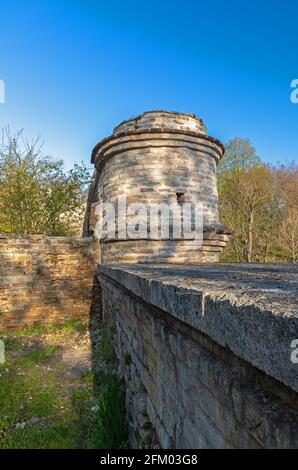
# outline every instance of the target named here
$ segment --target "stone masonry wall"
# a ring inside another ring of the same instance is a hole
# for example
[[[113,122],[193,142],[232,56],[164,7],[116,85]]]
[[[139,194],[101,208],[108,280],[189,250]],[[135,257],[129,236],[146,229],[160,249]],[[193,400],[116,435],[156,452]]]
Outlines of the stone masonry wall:
[[[72,318],[79,318],[88,317],[92,302],[92,293],[94,278],[98,257],[98,245],[90,238],[62,237],[30,236],[21,237],[14,235],[0,234],[0,329],[22,327],[30,325],[46,325],[52,323],[62,323]]]
[[[290,272],[286,266],[273,268],[260,266],[218,265],[212,270],[210,265],[189,269],[163,268],[156,265],[147,268],[136,266],[99,266],[99,277],[102,289],[103,316],[115,329],[115,347],[119,362],[119,370],[125,380],[127,388],[127,410],[131,445],[135,448],[298,448],[298,397],[297,366],[290,361],[291,341],[297,334],[297,268]],[[274,293],[278,280],[280,293]],[[254,352],[250,359],[250,347]],[[253,326],[256,317],[259,322]]]
[[[85,225],[85,233],[93,233],[97,236],[96,224],[100,219],[100,203],[111,203],[115,206],[116,226],[101,241],[102,254],[101,261],[107,264],[130,263],[183,263],[216,262],[228,241],[231,230],[219,223],[216,171],[217,165],[224,152],[224,147],[219,141],[207,135],[205,126],[200,119],[193,115],[162,111],[149,111],[117,126],[112,135],[101,141],[93,150],[92,157],[96,170],[88,202],[88,212]],[[182,211],[183,204],[188,204],[192,209],[193,223],[195,214],[194,205],[202,204],[203,211],[202,217],[203,233],[199,240],[187,237],[187,227],[184,227],[184,233],[174,230],[172,226],[181,226],[181,221],[187,221],[186,212]],[[123,217],[124,212],[127,217],[127,226],[139,227],[133,237],[127,235]],[[144,205],[140,223],[136,223],[135,218],[140,202]],[[159,221],[159,209],[168,208],[168,222],[164,212],[163,222]],[[120,199],[123,210],[118,210],[117,203]],[[154,210],[156,223],[151,226]]]

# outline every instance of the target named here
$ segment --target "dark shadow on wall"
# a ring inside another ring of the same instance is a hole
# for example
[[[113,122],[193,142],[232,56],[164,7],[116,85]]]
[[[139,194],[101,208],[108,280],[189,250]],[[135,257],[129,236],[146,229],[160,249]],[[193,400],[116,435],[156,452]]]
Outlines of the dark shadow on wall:
[[[102,290],[97,274],[95,272],[93,279],[93,283],[91,301],[89,317],[89,323],[88,327],[90,340],[91,352],[91,365],[93,373],[94,380],[93,381],[93,393],[94,397],[98,397],[99,390],[98,389],[98,383],[97,376],[100,372],[102,365],[100,362],[102,343],[102,334],[101,330],[102,318],[102,298],[101,294]]]

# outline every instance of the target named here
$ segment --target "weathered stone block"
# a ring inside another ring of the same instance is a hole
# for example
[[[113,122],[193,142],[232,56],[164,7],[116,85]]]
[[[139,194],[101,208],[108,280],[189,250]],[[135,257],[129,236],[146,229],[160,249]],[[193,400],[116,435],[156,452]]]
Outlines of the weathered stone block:
[[[121,325],[115,338],[121,373],[126,379],[131,442],[136,447],[148,446],[154,435],[160,447],[171,448],[298,448],[298,405],[296,364],[291,364],[287,350],[286,356],[276,355],[276,351],[283,351],[283,343],[298,332],[296,306],[298,289],[297,266],[263,266],[257,265],[258,276],[252,278],[253,265],[200,266],[191,268],[131,265],[127,266],[100,266],[99,273],[103,288],[103,302],[106,307],[106,317],[112,324],[116,321]],[[257,316],[258,324],[254,331],[248,325],[249,315]],[[276,342],[275,365],[268,361],[273,343]],[[276,277],[281,288],[280,275],[283,271],[283,291],[275,294]],[[130,354],[130,366],[125,365],[122,357],[128,350]],[[271,339],[257,345],[260,335]],[[246,338],[239,350],[239,340],[244,334]],[[249,307],[247,319],[243,312],[244,307]],[[264,352],[263,356],[256,354],[260,346]],[[271,331],[267,330],[269,318],[272,325]],[[243,322],[236,321],[238,314]],[[251,356],[252,347],[256,355]]]

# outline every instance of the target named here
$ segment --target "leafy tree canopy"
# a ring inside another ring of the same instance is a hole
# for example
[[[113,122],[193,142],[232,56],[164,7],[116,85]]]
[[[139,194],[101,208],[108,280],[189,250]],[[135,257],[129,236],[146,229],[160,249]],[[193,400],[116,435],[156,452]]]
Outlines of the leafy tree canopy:
[[[63,171],[63,160],[56,160],[43,154],[42,148],[43,144],[39,138],[29,143],[23,136],[22,130],[12,137],[8,128],[2,132],[2,143],[0,147],[0,232],[27,234],[68,235],[77,234],[83,214],[85,197],[87,186],[90,179],[90,175],[84,164],[77,164],[68,172]]]
[[[256,154],[255,148],[254,148],[249,139],[236,137],[228,141],[226,145],[226,149],[225,154],[220,163],[218,170],[219,174],[226,172],[237,171],[244,171],[261,164],[261,159]]]
[[[226,146],[226,153],[218,169],[218,181],[220,216],[220,220],[228,226],[234,229],[234,234],[222,256],[222,260],[227,261],[298,261],[298,174],[297,165],[293,164],[286,166],[282,165],[271,167],[263,163],[248,139],[236,137],[228,142]]]

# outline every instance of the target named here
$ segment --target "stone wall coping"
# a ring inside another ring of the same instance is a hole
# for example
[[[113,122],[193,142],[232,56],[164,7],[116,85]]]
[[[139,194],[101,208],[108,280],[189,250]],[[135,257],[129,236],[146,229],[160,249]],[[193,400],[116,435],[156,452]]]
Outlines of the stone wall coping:
[[[116,133],[119,128],[125,124],[131,122],[137,122],[141,120],[142,120],[142,118],[148,114],[157,114],[174,115],[184,117],[191,118],[198,121],[203,127],[207,132],[207,130],[206,126],[203,120],[195,114],[190,113],[186,113],[174,111],[164,110],[148,110],[139,115],[137,115],[128,119],[126,119],[122,121],[114,128],[113,133]]]
[[[298,264],[229,263],[225,264],[204,264],[195,266],[157,265],[98,265],[98,274],[109,278],[146,302],[160,309],[212,338],[217,343],[230,350],[236,355],[262,371],[298,392],[298,364],[291,363],[292,341],[298,338]]]

